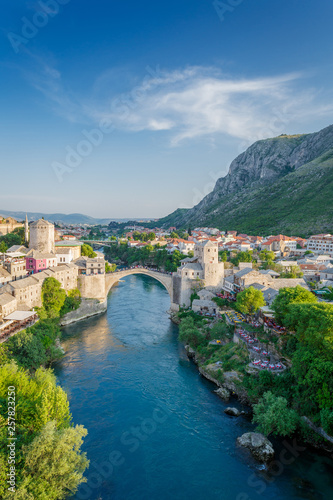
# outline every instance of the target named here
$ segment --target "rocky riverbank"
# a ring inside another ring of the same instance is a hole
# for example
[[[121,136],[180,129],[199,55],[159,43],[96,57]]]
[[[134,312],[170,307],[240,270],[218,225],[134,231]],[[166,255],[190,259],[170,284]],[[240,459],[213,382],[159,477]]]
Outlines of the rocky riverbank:
[[[202,354],[189,345],[185,345],[185,349],[189,358],[196,364],[201,375],[208,380],[217,386],[216,394],[224,401],[229,401],[231,396],[236,396],[241,404],[248,406],[252,408],[255,403],[250,397],[243,382],[244,374],[235,370],[227,371],[223,371],[223,363],[219,362],[210,364],[205,364],[205,359]],[[306,444],[318,452],[331,455],[333,451],[333,445],[332,447],[333,438],[325,433],[323,429],[316,427],[307,417],[302,417],[303,422],[308,427],[309,431],[301,434],[298,438]],[[171,320],[178,325],[182,322],[177,313],[173,312],[170,315]],[[247,373],[250,373],[251,368],[246,368]],[[322,440],[315,438],[316,433]],[[277,349],[272,343],[271,349]],[[257,372],[254,370],[253,375],[255,376]],[[220,344],[225,346],[225,341]],[[226,343],[230,343],[230,340],[226,340]]]

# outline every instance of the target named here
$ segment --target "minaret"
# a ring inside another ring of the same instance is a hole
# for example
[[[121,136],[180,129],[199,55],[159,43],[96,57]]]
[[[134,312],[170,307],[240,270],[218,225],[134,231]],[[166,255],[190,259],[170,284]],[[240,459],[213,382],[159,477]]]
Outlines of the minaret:
[[[25,242],[28,243],[29,243],[29,227],[27,214],[26,213],[25,223],[24,228],[25,226]]]

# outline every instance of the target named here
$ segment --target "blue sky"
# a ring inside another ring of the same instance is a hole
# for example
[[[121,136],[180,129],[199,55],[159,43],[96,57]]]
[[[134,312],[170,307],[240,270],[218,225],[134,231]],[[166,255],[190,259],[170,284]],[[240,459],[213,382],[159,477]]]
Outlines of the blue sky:
[[[0,58],[1,160],[2,178],[0,197],[0,209],[53,212],[79,212],[98,217],[160,217],[179,207],[191,207],[212,189],[218,177],[225,175],[232,160],[255,140],[287,133],[314,132],[332,123],[333,95],[332,29],[333,7],[331,0],[228,0],[217,2],[209,0],[143,0],[139,1],[89,0],[18,0],[2,7]]]

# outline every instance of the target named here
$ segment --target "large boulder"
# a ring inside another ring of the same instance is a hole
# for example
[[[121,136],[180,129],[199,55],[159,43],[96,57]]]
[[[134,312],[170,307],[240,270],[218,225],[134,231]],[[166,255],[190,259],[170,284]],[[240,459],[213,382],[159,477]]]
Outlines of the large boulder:
[[[229,401],[230,395],[230,393],[226,388],[222,387],[214,391],[219,397],[225,401]]]
[[[224,414],[225,413],[228,415],[237,417],[241,415],[241,412],[236,408],[232,407],[228,407],[224,410]]]
[[[254,458],[263,463],[266,463],[272,460],[274,456],[274,451],[272,443],[262,434],[253,432],[249,432],[236,439],[238,445],[247,449],[250,451]]]

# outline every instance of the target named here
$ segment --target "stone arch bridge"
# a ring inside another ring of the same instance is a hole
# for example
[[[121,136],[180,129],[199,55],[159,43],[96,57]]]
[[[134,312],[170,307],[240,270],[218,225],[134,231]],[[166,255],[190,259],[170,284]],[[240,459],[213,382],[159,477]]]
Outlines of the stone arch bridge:
[[[171,307],[173,307],[173,278],[171,274],[149,269],[144,267],[134,267],[109,273],[105,275],[105,283],[106,293],[108,294],[112,287],[123,278],[129,275],[137,274],[141,274],[152,277],[161,283],[165,287],[169,294],[171,302]]]

